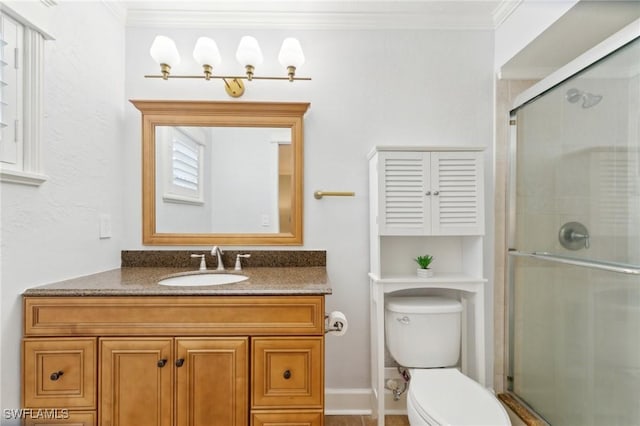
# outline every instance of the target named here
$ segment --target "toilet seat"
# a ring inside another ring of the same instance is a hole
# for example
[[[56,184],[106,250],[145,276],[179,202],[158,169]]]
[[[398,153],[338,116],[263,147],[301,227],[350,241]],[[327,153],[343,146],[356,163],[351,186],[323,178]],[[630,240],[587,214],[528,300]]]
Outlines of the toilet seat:
[[[410,369],[411,379],[408,394],[408,409],[414,409],[426,425],[475,426],[498,426],[511,424],[505,409],[493,394],[478,383],[463,374],[455,368],[443,368],[439,369]]]

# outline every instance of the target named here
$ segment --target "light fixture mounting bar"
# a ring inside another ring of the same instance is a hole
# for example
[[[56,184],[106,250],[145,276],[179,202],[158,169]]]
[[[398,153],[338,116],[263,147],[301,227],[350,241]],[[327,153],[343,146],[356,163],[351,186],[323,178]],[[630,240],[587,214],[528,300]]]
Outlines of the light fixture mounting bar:
[[[170,75],[166,76],[160,75],[145,75],[144,78],[176,79],[206,79],[205,75]],[[293,77],[293,79],[286,77],[257,76],[256,76],[252,76],[252,80],[282,80],[291,81],[289,80],[298,81],[309,81],[313,79],[309,77]],[[209,79],[237,79],[246,80],[250,79],[245,75],[231,76],[226,76],[210,75]]]

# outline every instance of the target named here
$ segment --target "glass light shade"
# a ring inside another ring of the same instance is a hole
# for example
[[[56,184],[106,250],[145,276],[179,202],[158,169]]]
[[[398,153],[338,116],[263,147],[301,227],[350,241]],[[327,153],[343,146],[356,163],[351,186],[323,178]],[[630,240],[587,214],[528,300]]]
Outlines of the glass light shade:
[[[263,62],[263,56],[261,50],[257,41],[254,37],[248,36],[243,36],[240,41],[236,54],[236,58],[243,66],[250,65],[254,66],[259,65]]]
[[[278,60],[282,66],[287,67],[292,66],[296,68],[304,64],[305,58],[300,44],[298,40],[294,38],[286,38],[283,43],[278,56]]]
[[[165,36],[158,35],[155,38],[150,49],[150,53],[153,59],[159,64],[165,64],[172,67],[180,62],[180,56],[173,40]]]
[[[213,67],[219,66],[222,61],[220,53],[216,43],[213,39],[206,37],[199,37],[194,47],[193,56],[197,63],[201,65],[209,65]]]

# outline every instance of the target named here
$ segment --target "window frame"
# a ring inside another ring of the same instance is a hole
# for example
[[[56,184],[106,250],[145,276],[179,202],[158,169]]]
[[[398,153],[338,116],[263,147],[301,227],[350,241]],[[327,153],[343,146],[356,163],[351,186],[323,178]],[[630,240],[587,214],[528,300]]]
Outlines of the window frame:
[[[15,168],[4,164],[0,161],[0,181],[5,182],[35,186],[39,186],[49,178],[43,172],[43,165],[41,157],[42,145],[44,67],[44,43],[47,36],[31,25],[25,18],[12,13],[5,8],[1,8],[0,14],[15,22],[22,27],[23,39],[22,48],[18,53],[20,72],[22,79],[22,104],[20,108],[21,113],[18,124],[8,123],[9,126],[15,126],[22,139],[22,160]]]

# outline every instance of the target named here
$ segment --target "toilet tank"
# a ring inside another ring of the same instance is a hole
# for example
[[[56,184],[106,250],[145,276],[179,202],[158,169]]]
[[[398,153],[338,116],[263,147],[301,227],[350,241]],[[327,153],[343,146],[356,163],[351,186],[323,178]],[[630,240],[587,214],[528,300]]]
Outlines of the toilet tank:
[[[404,367],[421,368],[432,368],[453,366],[457,364],[460,355],[461,323],[462,304],[458,300],[441,297],[422,297],[387,297],[385,301],[385,332],[387,348],[397,363]]]

